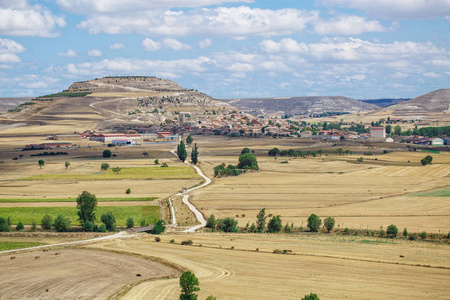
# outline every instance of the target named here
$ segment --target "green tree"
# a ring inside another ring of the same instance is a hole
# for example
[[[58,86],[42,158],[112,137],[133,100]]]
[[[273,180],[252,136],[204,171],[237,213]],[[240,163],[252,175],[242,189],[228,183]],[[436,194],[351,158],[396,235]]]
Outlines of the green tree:
[[[103,155],[104,158],[110,158],[112,154],[110,150],[106,149],[108,150],[104,150],[102,155]]]
[[[333,228],[335,224],[335,219],[332,217],[328,217],[324,219],[324,225],[329,233],[330,232]]]
[[[265,208],[264,208],[258,213],[257,218],[256,224],[257,228],[257,232],[261,233],[262,232],[264,231],[266,222]]]
[[[19,231],[24,229],[24,227],[23,223],[19,221],[17,225],[16,226],[16,231]]]
[[[216,300],[218,299],[214,296],[211,295],[207,297],[206,300]]]
[[[403,236],[406,238],[408,235],[408,233],[407,228],[404,228],[403,232]]]
[[[208,217],[205,227],[209,228],[214,229],[216,225],[216,219],[214,215],[215,214],[212,214]]]
[[[199,154],[197,144],[196,142],[194,146],[192,149],[191,156],[191,160],[194,165],[196,165],[198,162],[198,156]]]
[[[191,145],[194,139],[193,138],[191,135],[188,135],[187,139],[186,137],[186,143],[189,145]]]
[[[112,171],[117,174],[120,173],[121,169],[120,167],[115,167],[111,169],[113,170]]]
[[[198,300],[198,295],[194,292],[200,291],[199,284],[199,282],[195,274],[189,271],[186,271],[181,275],[180,280],[180,285],[181,289],[180,300]]]
[[[57,216],[54,221],[53,226],[57,232],[65,232],[70,231],[71,227],[71,223],[70,219],[60,214],[60,215]]]
[[[307,221],[308,222],[307,226],[310,230],[312,232],[317,232],[320,227],[322,223],[321,219],[316,215],[315,214],[311,214]]]
[[[157,166],[159,164],[159,160],[157,159],[155,159],[154,162]]]
[[[66,161],[65,164],[65,168],[68,169],[68,167],[69,167],[71,163],[68,161]]]
[[[387,235],[392,237],[396,237],[398,233],[398,228],[394,225],[392,224],[387,227],[387,232],[386,230]]]
[[[270,150],[269,149],[268,154],[270,156],[276,156],[280,154],[280,150],[278,148],[274,148]]]
[[[180,160],[184,162],[186,159],[187,158],[187,154],[184,141],[182,140],[181,140],[177,147],[177,155]]]
[[[424,165],[424,166],[428,164],[431,164],[433,159],[432,156],[428,155],[426,157],[421,160],[422,165]]]
[[[78,212],[77,210],[78,219],[83,227],[86,221],[89,221],[94,224],[95,222],[95,212],[97,205],[97,199],[95,195],[90,193],[87,191],[83,191],[77,198],[77,206]]]
[[[237,232],[238,230],[238,221],[230,217],[228,217],[224,219],[219,219],[217,222],[217,229],[226,232]]]
[[[134,220],[134,219],[135,218],[131,217],[127,219],[126,224],[127,228],[133,228],[135,223]]]
[[[42,165],[43,167],[45,163],[44,160],[42,160],[42,159],[38,161],[38,164],[41,169]]]
[[[312,294],[304,296],[301,300],[320,300],[320,299],[317,295],[317,294],[310,293]]]
[[[41,225],[42,229],[47,230],[51,230],[53,222],[53,218],[49,215],[44,215],[44,216],[41,220]]]
[[[392,126],[390,125],[386,125],[385,129],[386,133],[387,134],[391,134],[392,130]]]
[[[282,221],[280,215],[276,215],[278,216],[273,216],[271,220],[269,221],[268,226],[268,231],[271,233],[275,233],[280,232],[283,226],[282,225]]]
[[[93,232],[94,228],[94,224],[92,222],[88,221],[85,222],[83,227],[84,231],[89,232]]]
[[[106,230],[111,231],[115,231],[116,229],[116,221],[115,217],[113,213],[109,211],[101,216],[101,221],[105,226]]]
[[[246,147],[242,149],[241,154],[251,153],[250,149]]]
[[[131,190],[129,187],[126,191],[126,194],[131,194]]]
[[[168,165],[165,161],[164,163],[162,163],[161,167],[168,167]]]
[[[110,168],[108,167],[110,167],[108,163],[102,163],[101,166],[101,170],[106,170]]]
[[[248,169],[259,170],[256,157],[251,153],[244,153],[246,154],[241,154],[239,157],[239,162],[237,166],[240,169]]]
[[[153,229],[152,230],[152,234],[160,234],[164,232],[165,230],[165,226],[166,228],[164,220],[159,220],[155,225]]]
[[[402,131],[400,126],[398,124],[396,127],[395,125],[394,131],[395,135],[399,135],[397,136],[401,135],[401,131]]]
[[[0,232],[7,232],[11,231],[11,226],[9,224],[7,219],[2,217],[0,217]]]

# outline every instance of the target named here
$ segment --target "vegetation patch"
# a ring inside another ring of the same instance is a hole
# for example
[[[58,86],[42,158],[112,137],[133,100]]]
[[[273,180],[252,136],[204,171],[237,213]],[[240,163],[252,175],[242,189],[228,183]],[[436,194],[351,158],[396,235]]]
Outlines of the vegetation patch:
[[[150,167],[138,167],[136,168],[120,168],[120,172],[114,172],[111,168],[101,173],[93,174],[57,174],[37,175],[24,178],[21,180],[77,180],[81,181],[104,180],[121,180],[125,179],[136,180],[171,179],[201,179],[201,178],[192,167],[168,167],[164,168]]]
[[[419,197],[450,197],[450,189],[449,187],[445,187],[445,188],[428,191],[411,194],[408,196]]]
[[[0,199],[0,203],[16,203],[37,202],[76,202],[76,198],[34,198],[32,199]],[[130,198],[124,197],[126,198],[97,198],[98,203],[99,202],[109,202],[130,201],[152,201],[158,198],[159,197],[148,197]]]
[[[11,216],[11,220],[13,224],[17,224],[20,221],[25,224],[32,224],[33,221],[40,223],[44,215],[50,215],[54,220],[59,215],[63,215],[69,219],[74,226],[79,224],[77,212],[77,207],[7,207],[5,208],[0,208],[0,216],[5,217]],[[160,210],[159,206],[122,206],[124,207],[116,206],[107,206],[103,207],[97,207],[96,211],[97,223],[100,224],[100,217],[108,212],[112,212],[116,219],[116,224],[119,226],[125,226],[128,218],[132,217],[136,220],[144,220],[150,224],[155,224],[160,218]]]
[[[33,242],[0,242],[0,251],[4,251],[18,249],[32,247],[44,245],[47,245],[43,243]]]

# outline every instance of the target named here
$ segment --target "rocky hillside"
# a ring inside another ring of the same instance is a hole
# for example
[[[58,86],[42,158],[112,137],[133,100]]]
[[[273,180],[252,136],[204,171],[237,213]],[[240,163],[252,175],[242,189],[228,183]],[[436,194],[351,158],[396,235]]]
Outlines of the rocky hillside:
[[[303,97],[281,98],[257,98],[233,99],[221,100],[226,102],[229,104],[242,110],[261,110],[268,113],[275,112],[280,112],[288,114],[308,114],[312,113],[317,114],[328,112],[342,112],[357,113],[376,109],[380,108],[378,106],[349,98],[340,96],[318,96],[316,97]]]
[[[0,98],[0,113],[4,113],[8,111],[9,110],[14,109],[20,105],[29,101],[34,98],[28,97],[11,97],[9,98]]]

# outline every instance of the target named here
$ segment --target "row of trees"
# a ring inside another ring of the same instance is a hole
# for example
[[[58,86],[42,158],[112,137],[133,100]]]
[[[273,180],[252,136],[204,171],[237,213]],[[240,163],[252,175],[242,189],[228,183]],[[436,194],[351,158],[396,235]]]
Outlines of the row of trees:
[[[317,151],[308,151],[304,152],[297,150],[293,149],[285,150],[280,150],[276,147],[268,151],[268,155],[271,156],[281,156],[300,157],[305,158],[310,156],[317,157],[315,156],[320,156],[323,154],[323,150],[321,148]]]
[[[183,140],[181,140],[179,144],[177,146],[177,155],[179,159],[183,162],[185,161],[187,157],[187,153],[185,144]],[[199,153],[197,144],[196,142],[192,149],[191,154],[191,161],[195,166],[198,162],[198,157]],[[192,138],[189,134],[188,138],[190,137]],[[193,138],[191,141],[192,142]]]
[[[225,162],[215,167],[214,168],[214,177],[232,176],[236,176],[248,170],[259,170],[258,162],[256,157],[249,148],[243,148],[239,157],[237,166],[229,165],[225,168]]]

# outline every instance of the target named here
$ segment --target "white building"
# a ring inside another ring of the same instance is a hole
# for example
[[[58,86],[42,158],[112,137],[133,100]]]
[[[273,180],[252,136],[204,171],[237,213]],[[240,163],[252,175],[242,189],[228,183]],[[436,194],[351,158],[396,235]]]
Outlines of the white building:
[[[444,145],[444,140],[440,138],[434,138],[431,142],[432,145]]]
[[[388,137],[385,142],[389,143],[393,143],[395,141],[390,137]]]
[[[373,138],[384,138],[386,137],[385,128],[383,127],[371,127],[370,130],[370,137]]]

